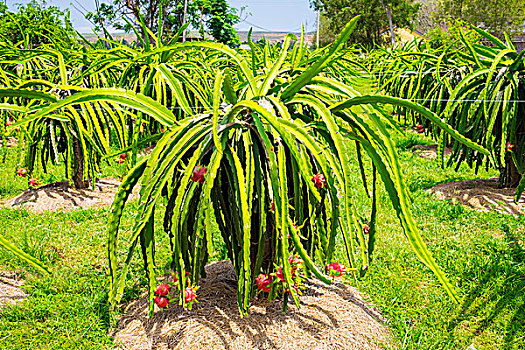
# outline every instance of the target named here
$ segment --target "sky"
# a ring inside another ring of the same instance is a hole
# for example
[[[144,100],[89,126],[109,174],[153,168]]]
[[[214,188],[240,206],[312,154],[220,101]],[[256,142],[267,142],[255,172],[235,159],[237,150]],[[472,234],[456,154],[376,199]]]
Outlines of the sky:
[[[243,6],[247,6],[240,18],[244,20],[236,26],[236,30],[246,31],[253,27],[253,31],[272,31],[295,32],[300,31],[302,25],[308,26],[308,31],[314,30],[316,16],[314,11],[309,6],[309,0],[229,0],[230,6],[240,9]],[[91,33],[92,24],[84,18],[83,13],[95,10],[95,0],[48,0],[46,4],[59,7],[63,9],[69,8],[71,12],[71,19],[76,29],[82,33]],[[29,0],[4,0],[10,8],[15,8],[16,3],[25,4]],[[107,0],[100,0],[100,2],[110,2]]]

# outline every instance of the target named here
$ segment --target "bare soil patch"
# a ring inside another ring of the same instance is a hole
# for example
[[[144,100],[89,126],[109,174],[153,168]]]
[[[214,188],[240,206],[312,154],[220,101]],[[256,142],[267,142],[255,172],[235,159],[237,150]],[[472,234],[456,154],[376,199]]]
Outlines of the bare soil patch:
[[[0,202],[0,206],[12,208],[24,208],[30,211],[38,213],[42,213],[46,211],[70,211],[76,209],[86,209],[96,207],[103,207],[111,205],[120,184],[119,180],[111,178],[105,178],[97,181],[94,189],[77,189],[70,187],[68,181],[58,182],[42,186],[34,189],[30,189],[18,196],[6,201]],[[136,187],[130,197],[130,199],[138,198],[139,189]]]
[[[411,148],[412,152],[418,155],[423,158],[432,159],[437,159],[438,155],[438,147],[437,143],[432,145],[415,145]],[[444,152],[444,156],[446,157],[452,154],[453,149],[449,147],[445,147]]]
[[[18,144],[18,139],[14,137],[7,137],[1,140],[0,141],[0,147],[16,147]]]
[[[506,214],[516,216],[524,212],[525,204],[525,197],[521,198],[518,204],[514,203],[515,188],[498,188],[498,178],[492,178],[488,179],[480,179],[446,183],[437,185],[429,190],[433,192],[441,199],[451,199],[453,203],[462,204],[481,211],[485,211],[494,210]]]
[[[7,304],[15,304],[23,300],[27,297],[27,294],[23,291],[21,287],[24,282],[17,278],[17,274],[9,271],[0,271],[0,308]]]
[[[152,153],[156,146],[156,144],[153,145],[149,146],[148,146],[140,150],[139,155],[142,156],[146,156]]]
[[[269,302],[262,298],[255,299],[250,309],[250,316],[241,318],[237,305],[236,280],[233,268],[229,261],[220,261],[206,265],[207,278],[203,279],[197,297],[198,302],[191,311],[182,310],[179,305],[171,305],[161,312],[157,310],[152,320],[147,317],[147,298],[144,297],[128,305],[114,335],[117,349],[292,349],[296,350],[305,349],[383,349],[392,343],[388,329],[385,325],[386,321],[379,312],[364,301],[363,297],[355,288],[339,283],[327,286],[317,280],[307,280],[305,284],[307,288],[300,299],[302,308],[298,309],[290,302],[286,314],[282,314],[282,301]]]

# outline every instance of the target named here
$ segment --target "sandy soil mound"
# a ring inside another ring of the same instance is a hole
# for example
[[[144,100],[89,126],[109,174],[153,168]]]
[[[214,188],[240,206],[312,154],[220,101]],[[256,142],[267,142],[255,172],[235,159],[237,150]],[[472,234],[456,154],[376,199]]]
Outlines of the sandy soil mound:
[[[525,204],[525,196],[522,196],[518,205],[514,203],[515,188],[498,188],[498,178],[491,178],[489,179],[469,180],[465,181],[440,184],[430,189],[433,192],[441,199],[451,199],[453,203],[459,203],[483,211],[495,210],[502,213],[516,216],[524,212]]]
[[[416,145],[410,148],[413,152],[423,158],[432,159],[437,159],[438,155],[437,151],[438,145],[434,144],[432,145]],[[446,147],[445,146],[444,152],[444,156],[446,157],[452,154],[452,148]]]
[[[86,209],[94,207],[99,207],[110,206],[117,191],[120,181],[112,178],[98,179],[94,190],[90,189],[92,188],[79,190],[70,187],[67,181],[54,183],[42,186],[35,189],[31,189],[14,198],[8,200],[4,202],[0,202],[0,206],[12,208],[21,207],[33,212],[40,213],[47,211],[57,211],[59,210],[68,211],[81,208]],[[139,190],[137,186],[129,199],[137,198]]]
[[[386,320],[373,308],[368,305],[356,289],[342,284],[327,286],[318,281],[310,280],[306,283],[307,288],[301,299],[301,309],[290,304],[286,314],[282,314],[282,302],[278,301],[271,302],[261,299],[253,300],[249,317],[241,318],[237,307],[236,282],[233,268],[230,262],[224,261],[209,264],[206,268],[207,278],[202,280],[197,299],[199,303],[190,311],[184,311],[177,305],[173,305],[161,312],[157,311],[152,319],[148,319],[146,297],[134,302],[127,307],[114,335],[117,349],[292,349],[296,350],[305,349],[382,349],[391,343],[390,335],[384,324]]]
[[[4,271],[0,271],[0,308],[6,304],[15,304],[26,298],[27,294],[20,288],[23,282],[18,279],[15,273]]]

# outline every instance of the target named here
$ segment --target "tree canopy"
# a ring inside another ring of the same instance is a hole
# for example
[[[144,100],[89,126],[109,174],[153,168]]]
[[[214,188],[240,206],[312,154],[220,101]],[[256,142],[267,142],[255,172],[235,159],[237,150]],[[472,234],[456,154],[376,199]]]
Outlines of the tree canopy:
[[[18,3],[16,12],[9,11],[5,1],[0,1],[0,37],[5,41],[15,44],[22,43],[25,47],[30,48],[38,46],[45,43],[49,43],[52,40],[69,41],[75,37],[75,32],[70,21],[69,11],[63,12],[57,7],[53,6],[47,7],[45,1],[38,2],[32,0],[24,5]]]
[[[444,21],[459,19],[480,27],[490,32],[499,36],[505,32],[512,36],[522,33],[525,20],[525,0],[500,0],[496,1],[492,0],[440,0],[437,7],[437,16],[439,20]]]
[[[383,6],[380,0],[313,0],[311,3],[313,7],[320,7],[322,15],[320,23],[321,28],[320,41],[322,45],[332,42],[335,37],[350,19],[357,15],[361,15],[360,21],[350,39],[351,42],[356,42],[368,45],[382,42],[381,35],[383,33],[388,34],[389,25],[387,15]],[[394,27],[411,27],[416,17],[419,8],[419,4],[409,0],[385,0],[384,3],[390,10],[392,15],[392,20]]]
[[[147,28],[155,34],[159,27],[159,18],[161,18],[164,31],[168,36],[178,30],[184,23],[184,0],[113,0],[111,4],[97,3],[97,11],[88,13],[86,17],[94,23],[97,30],[112,27],[130,32],[133,26],[140,27],[141,20]],[[203,38],[206,32],[214,37],[217,41],[233,45],[239,41],[233,26],[240,21],[236,9],[230,7],[226,0],[196,0],[187,2],[186,19],[194,28],[198,28]],[[142,30],[142,36],[147,34]]]

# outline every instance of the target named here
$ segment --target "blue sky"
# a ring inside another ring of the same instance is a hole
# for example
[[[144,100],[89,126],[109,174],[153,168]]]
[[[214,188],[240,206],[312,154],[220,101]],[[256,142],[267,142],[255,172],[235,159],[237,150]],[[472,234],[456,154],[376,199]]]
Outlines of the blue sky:
[[[237,8],[247,6],[245,13],[251,13],[249,17],[243,16],[244,21],[235,27],[239,30],[248,30],[251,26],[256,31],[268,30],[271,31],[300,31],[301,25],[308,23],[308,31],[314,30],[316,17],[314,12],[309,6],[309,0],[228,0],[231,6]],[[93,11],[94,7],[94,0],[47,0],[48,5],[58,6],[63,9],[69,8],[71,11],[71,17],[73,24],[78,31],[82,33],[86,33],[91,32],[91,23],[84,19],[82,12]],[[7,0],[8,7],[13,7],[17,3],[24,3],[29,2],[26,0]],[[100,2],[109,2],[106,0],[100,0]]]

